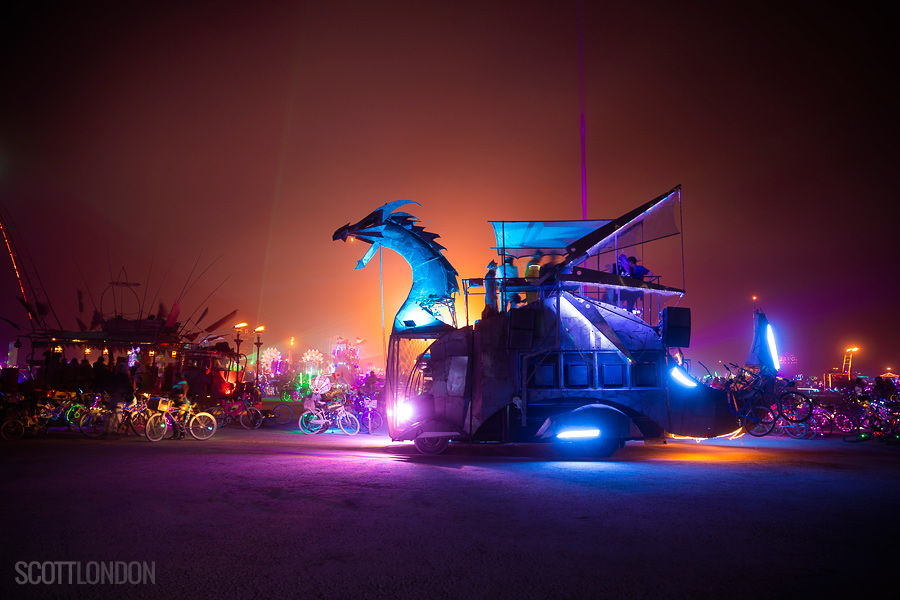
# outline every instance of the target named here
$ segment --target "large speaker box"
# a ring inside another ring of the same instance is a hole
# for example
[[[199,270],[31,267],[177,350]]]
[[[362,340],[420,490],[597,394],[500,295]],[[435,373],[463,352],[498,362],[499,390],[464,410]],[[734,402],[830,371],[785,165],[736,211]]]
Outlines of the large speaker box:
[[[535,317],[535,311],[528,308],[517,308],[509,311],[509,322],[508,349],[529,350],[532,348],[534,339]]]
[[[668,307],[663,310],[661,323],[662,341],[664,347],[689,347],[691,331],[691,317],[689,308],[673,307]]]

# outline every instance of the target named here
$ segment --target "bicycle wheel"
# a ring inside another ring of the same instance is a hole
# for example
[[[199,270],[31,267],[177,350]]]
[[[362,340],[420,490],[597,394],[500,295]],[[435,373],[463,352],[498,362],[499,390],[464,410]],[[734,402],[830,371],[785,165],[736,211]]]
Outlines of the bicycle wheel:
[[[810,429],[814,437],[827,437],[831,435],[834,427],[831,419],[825,414],[815,413],[809,421]]]
[[[836,412],[833,418],[834,425],[841,433],[851,433],[857,426],[857,420],[851,414],[844,412]]]
[[[225,427],[225,409],[220,405],[215,405],[217,406],[212,406],[206,409],[207,413],[211,414],[216,421],[216,427]]]
[[[381,413],[374,409],[370,411],[371,427],[370,431],[375,431],[381,428],[383,424],[383,417]]]
[[[64,417],[71,427],[77,428],[81,418],[88,410],[84,405],[77,404],[69,408]]]
[[[87,437],[92,438],[98,438],[104,433],[104,429],[109,418],[107,411],[103,410],[94,410],[83,415],[79,422],[78,426],[81,433]]]
[[[221,405],[217,405],[209,408],[205,411],[212,416],[216,420],[217,428],[225,426],[224,425],[226,414],[224,409]]]
[[[325,414],[321,411],[316,410],[314,411],[307,411],[300,416],[299,423],[300,428],[304,433],[313,434],[323,433],[328,427],[328,421]]]
[[[217,422],[213,416],[206,412],[202,412],[193,416],[190,420],[188,426],[188,430],[191,436],[198,440],[203,441],[209,439],[217,431]]]
[[[765,406],[753,406],[743,418],[743,424],[744,428],[747,433],[756,437],[761,437],[767,435],[772,432],[776,422],[776,415],[771,409]]]
[[[793,423],[804,422],[808,420],[812,414],[813,410],[813,404],[811,399],[803,393],[795,391],[787,391],[778,396],[779,411],[786,420]]]
[[[150,414],[148,409],[144,409],[137,411],[132,411],[128,420],[129,427],[134,434],[138,436],[144,436],[145,434],[146,424],[149,418]]]
[[[344,412],[338,418],[338,425],[343,432],[348,435],[356,435],[360,429],[360,423],[356,416],[348,412]]]
[[[169,429],[168,420],[164,414],[160,413],[157,413],[150,416],[145,427],[145,437],[152,442],[158,442],[164,438]]]
[[[251,406],[244,409],[239,416],[239,421],[242,427],[246,429],[258,429],[262,423],[263,419],[262,413],[256,408]]]
[[[809,427],[807,421],[795,422],[786,421],[784,431],[791,437],[795,439],[803,439],[808,435]]]
[[[20,420],[16,418],[10,418],[5,420],[0,428],[0,437],[6,440],[15,440],[20,439],[24,436],[25,428],[25,424]]]
[[[310,423],[315,417],[315,413],[312,411],[304,411],[300,416],[298,420],[298,426],[302,434],[309,434],[313,432],[310,429]]]
[[[383,417],[379,412],[373,409],[370,409],[363,412],[359,418],[361,425],[361,429],[366,432],[372,433],[380,428],[383,423]]]
[[[278,425],[284,425],[293,420],[293,411],[290,405],[286,404],[277,404],[272,410],[272,414],[275,420]]]

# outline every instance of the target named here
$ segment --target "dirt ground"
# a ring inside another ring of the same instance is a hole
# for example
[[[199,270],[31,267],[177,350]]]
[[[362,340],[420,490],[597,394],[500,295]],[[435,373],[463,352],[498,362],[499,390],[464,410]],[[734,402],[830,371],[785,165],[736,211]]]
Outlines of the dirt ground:
[[[450,599],[641,598],[831,598],[862,589],[868,594],[894,588],[892,546],[898,538],[896,510],[900,489],[900,447],[871,442],[849,445],[838,438],[805,441],[771,438],[696,443],[685,440],[655,447],[633,442],[606,462],[561,454],[548,445],[453,445],[440,457],[420,456],[410,443],[393,443],[384,435],[301,435],[295,425],[250,431],[229,426],[207,441],[89,440],[65,431],[1,444],[3,537],[0,588],[3,598],[446,598]],[[135,562],[155,568],[153,583],[71,583],[45,563],[66,561],[85,571],[90,563]]]

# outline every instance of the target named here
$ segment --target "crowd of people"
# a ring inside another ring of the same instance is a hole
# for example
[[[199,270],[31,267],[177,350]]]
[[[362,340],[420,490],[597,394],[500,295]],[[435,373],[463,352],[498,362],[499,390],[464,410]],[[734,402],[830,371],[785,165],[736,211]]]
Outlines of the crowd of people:
[[[12,382],[4,380],[1,392],[9,397],[34,398],[36,394],[46,394],[48,390],[56,392],[74,392],[100,395],[105,399],[106,407],[113,411],[114,417],[105,424],[104,435],[112,436],[117,427],[125,405],[134,402],[135,394],[140,392],[151,393],[169,392],[169,396],[178,404],[190,402],[187,398],[188,385],[183,374],[177,371],[174,364],[159,367],[148,356],[142,360],[140,356],[129,365],[128,355],[101,354],[92,364],[88,358],[66,360],[61,353],[48,350],[44,355],[44,360],[34,369],[33,377],[26,377],[24,371],[16,370],[19,376]]]
[[[491,259],[487,266],[487,271],[484,277],[485,299],[485,309],[489,312],[507,311],[537,300],[539,296],[537,288],[522,292],[514,289],[521,286],[523,282],[516,281],[520,276],[518,267],[513,256],[505,254],[502,265]],[[638,263],[642,262],[637,257],[621,254],[616,263],[608,265],[608,271],[613,274],[642,281],[655,276],[650,270]],[[612,288],[607,291],[604,299],[607,303],[622,307],[634,313],[639,300],[643,310],[644,292]],[[524,284],[533,283],[539,280],[548,268],[556,264],[555,262],[544,262],[544,254],[538,249],[529,260],[524,271]]]

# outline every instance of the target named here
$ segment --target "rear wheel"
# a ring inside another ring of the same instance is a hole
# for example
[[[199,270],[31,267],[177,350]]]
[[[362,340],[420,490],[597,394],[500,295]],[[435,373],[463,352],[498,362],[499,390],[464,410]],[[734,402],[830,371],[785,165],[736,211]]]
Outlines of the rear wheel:
[[[216,421],[218,427],[223,427],[224,425],[226,413],[223,407],[219,405],[208,408],[207,413],[213,416]]]
[[[383,423],[383,417],[377,410],[366,410],[360,419],[362,428],[371,433],[379,429]]]
[[[77,428],[81,418],[87,411],[87,407],[79,404],[69,408],[65,415],[65,419],[71,428]]]
[[[430,455],[438,455],[445,451],[449,444],[449,438],[443,437],[419,437],[414,440],[414,445],[419,452]]]
[[[261,426],[263,419],[261,412],[256,408],[251,406],[244,409],[239,416],[239,421],[242,427],[246,429],[256,429]]]
[[[24,436],[25,426],[23,422],[16,418],[11,418],[5,420],[0,428],[0,437],[6,440],[15,440],[20,439]]]
[[[848,413],[842,412],[836,412],[833,418],[834,426],[843,433],[849,433],[856,429],[856,419]]]
[[[746,432],[752,436],[761,437],[770,434],[775,427],[776,419],[776,415],[771,409],[765,406],[752,406],[748,413],[743,419],[743,425]]]
[[[290,405],[284,404],[277,404],[272,410],[272,414],[275,419],[275,422],[279,425],[285,425],[293,420],[293,411]]]
[[[808,423],[804,421],[805,422],[786,422],[784,429],[789,436],[796,439],[802,439],[807,436],[809,429]]]
[[[793,391],[789,391],[781,394],[778,398],[780,412],[785,419],[793,423],[804,422],[810,418],[813,412],[813,404],[810,398],[800,392]]]
[[[134,434],[138,436],[143,436],[145,433],[146,424],[149,417],[149,411],[146,409],[136,411],[132,411],[129,417],[129,427]]]
[[[83,415],[79,422],[79,429],[84,436],[91,438],[98,438],[104,433],[104,429],[109,418],[109,412],[100,410],[94,410]]]
[[[350,413],[343,413],[338,418],[338,425],[343,432],[348,435],[356,435],[360,429],[360,423],[356,416]]]
[[[189,421],[188,430],[191,436],[198,440],[203,441],[209,439],[217,431],[217,424],[215,418],[207,412],[202,412],[193,416]]]
[[[299,420],[299,427],[304,433],[311,434],[323,433],[329,424],[323,412],[319,411],[306,411],[301,416]]]
[[[169,428],[167,420],[165,415],[161,413],[156,413],[151,416],[146,423],[145,432],[145,437],[152,442],[158,442],[164,438]]]
[[[834,427],[831,419],[825,414],[817,413],[809,420],[810,427],[814,437],[827,437],[831,435]]]

